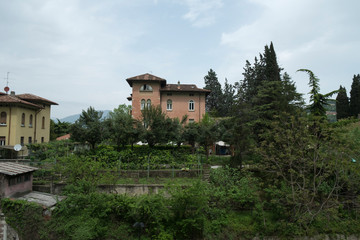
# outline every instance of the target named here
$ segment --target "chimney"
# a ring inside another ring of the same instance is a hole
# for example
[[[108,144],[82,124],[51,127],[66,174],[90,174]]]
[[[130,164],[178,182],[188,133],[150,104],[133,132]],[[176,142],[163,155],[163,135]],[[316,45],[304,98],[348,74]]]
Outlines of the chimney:
[[[177,89],[180,89],[180,81],[178,81],[178,84]]]
[[[15,96],[15,91],[11,91],[10,95],[13,96]]]

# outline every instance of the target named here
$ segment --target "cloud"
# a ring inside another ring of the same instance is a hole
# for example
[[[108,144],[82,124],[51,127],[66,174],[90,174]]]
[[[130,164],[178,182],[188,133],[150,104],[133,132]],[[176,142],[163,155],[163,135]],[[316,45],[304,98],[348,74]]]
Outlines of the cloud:
[[[249,3],[262,10],[257,12],[258,16],[251,21],[238,26],[235,30],[222,33],[220,45],[228,51],[226,59],[227,66],[223,69],[233,75],[241,76],[242,69],[238,67],[239,59],[245,63],[246,58],[251,61],[263,50],[264,45],[273,42],[277,53],[279,63],[297,81],[300,92],[307,92],[306,80],[295,71],[300,68],[310,68],[323,80],[321,83],[325,92],[337,89],[341,83],[349,87],[350,80],[342,70],[350,68],[349,61],[357,62],[355,56],[359,54],[359,43],[360,33],[357,24],[360,20],[359,16],[355,9],[360,9],[360,2],[356,1],[339,2],[335,0],[321,0],[317,1],[307,0],[298,1],[284,0],[263,1],[259,0],[249,0]]]
[[[183,18],[191,22],[194,26],[199,27],[203,27],[208,26],[214,23],[216,19],[216,11],[223,6],[222,0],[184,0],[183,3],[184,4],[189,8],[188,12],[183,16]]]

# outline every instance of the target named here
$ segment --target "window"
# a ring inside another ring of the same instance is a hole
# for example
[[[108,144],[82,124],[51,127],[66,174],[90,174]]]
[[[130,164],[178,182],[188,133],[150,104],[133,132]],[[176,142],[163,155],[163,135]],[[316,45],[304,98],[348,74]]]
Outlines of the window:
[[[29,127],[31,128],[33,125],[33,116],[34,115],[30,114],[29,121]]]
[[[31,177],[31,175],[32,174],[28,173],[24,175],[24,182],[29,181],[30,181]]]
[[[170,100],[167,100],[167,110],[172,110],[172,100],[168,99]]]
[[[189,123],[194,123],[194,119],[189,119]]]
[[[42,129],[45,129],[45,117],[43,115],[42,120]]]
[[[23,147],[24,145],[24,139],[23,135],[20,139],[20,143]]]
[[[147,108],[149,109],[151,106],[151,100],[149,98],[147,101]]]
[[[29,137],[28,139],[28,143],[31,144],[32,142],[32,137]]]
[[[0,121],[0,125],[6,125],[7,119],[7,113],[5,112],[1,112]]]
[[[190,93],[189,96],[194,96],[194,94],[192,93]]]
[[[152,87],[150,85],[146,84],[145,84],[140,87],[140,91],[153,91]]]
[[[6,144],[6,137],[4,136],[0,136],[0,144],[1,146],[5,146]]]
[[[191,100],[189,102],[189,111],[194,111],[194,102],[195,101]]]
[[[167,96],[172,96],[172,93],[167,93]]]
[[[44,137],[41,137],[41,143],[44,143]]]
[[[22,176],[18,176],[16,179],[17,184],[23,182],[22,180]]]
[[[141,110],[144,110],[145,106],[145,99],[142,99],[141,102]]]
[[[21,124],[22,127],[26,126],[25,125],[25,113],[22,113]]]
[[[12,177],[13,178],[9,178],[8,181],[9,181],[8,184],[9,186],[16,185],[16,178]]]

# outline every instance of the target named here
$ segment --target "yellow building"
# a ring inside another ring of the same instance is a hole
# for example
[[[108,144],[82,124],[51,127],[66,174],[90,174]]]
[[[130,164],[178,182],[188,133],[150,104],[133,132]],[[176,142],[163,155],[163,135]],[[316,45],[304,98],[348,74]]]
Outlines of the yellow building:
[[[50,133],[50,115],[51,105],[59,105],[56,103],[32,94],[23,94],[17,95],[12,91],[10,94],[0,93],[0,145],[11,147],[17,144],[25,145],[31,143],[41,143],[49,141]]]

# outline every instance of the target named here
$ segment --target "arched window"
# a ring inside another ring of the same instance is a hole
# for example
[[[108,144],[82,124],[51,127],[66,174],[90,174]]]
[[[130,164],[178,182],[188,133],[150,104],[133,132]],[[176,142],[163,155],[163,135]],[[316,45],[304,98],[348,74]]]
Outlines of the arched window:
[[[0,121],[0,125],[6,125],[7,121],[7,113],[5,112],[1,112]]]
[[[151,100],[149,98],[147,101],[147,108],[149,109],[151,106]]]
[[[30,114],[29,121],[29,127],[32,127],[33,125],[33,116],[34,115]]]
[[[146,84],[145,84],[140,87],[140,91],[153,91],[152,87],[150,85]]]
[[[141,110],[144,110],[145,108],[145,99],[142,99],[141,102]]]
[[[45,129],[45,117],[43,115],[42,120],[42,129]]]
[[[22,113],[21,124],[21,126],[25,126],[25,113]]]
[[[167,101],[167,110],[172,110],[172,100],[170,99],[168,100]]]
[[[195,101],[191,100],[189,102],[189,111],[194,111],[194,102]]]

